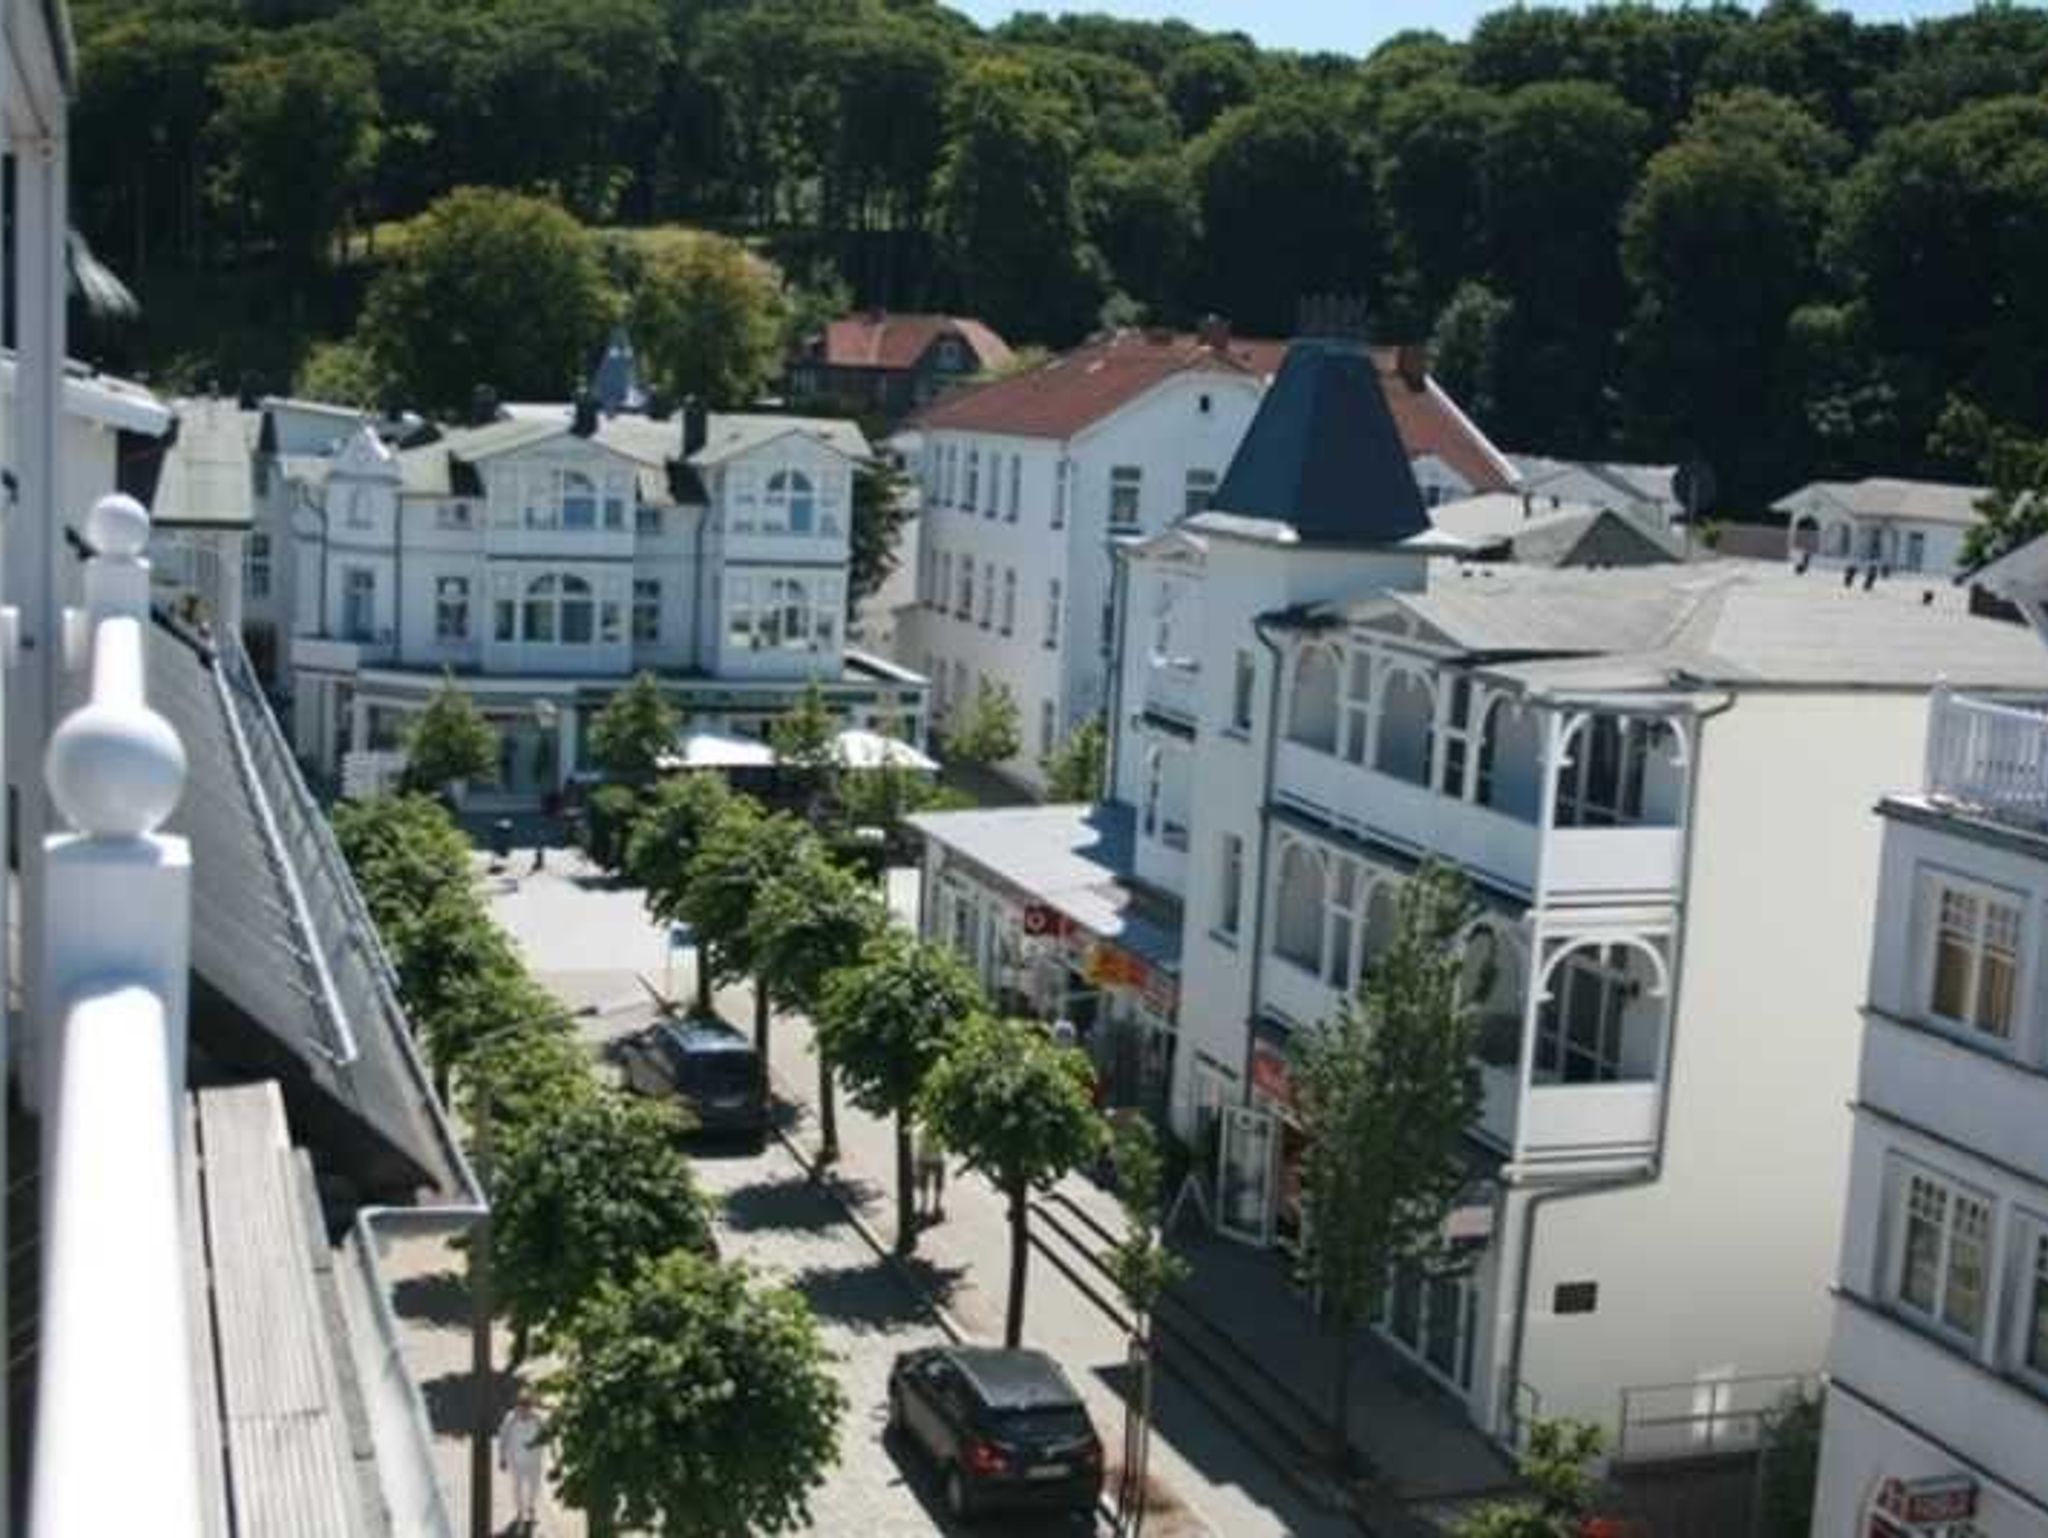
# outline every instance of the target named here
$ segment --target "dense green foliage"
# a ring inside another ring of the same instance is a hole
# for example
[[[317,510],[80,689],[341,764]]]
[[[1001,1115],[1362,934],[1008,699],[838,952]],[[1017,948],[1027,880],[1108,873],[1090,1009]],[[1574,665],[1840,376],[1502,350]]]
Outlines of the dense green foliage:
[[[619,1283],[607,1283],[561,1334],[563,1370],[551,1384],[559,1392],[551,1424],[564,1496],[590,1515],[592,1532],[658,1532],[672,1538],[748,1538],[810,1527],[809,1497],[836,1461],[845,1399],[810,1310],[795,1291],[754,1285],[746,1270],[678,1250]]]
[[[614,693],[589,726],[589,748],[592,759],[609,777],[640,782],[654,777],[661,757],[677,750],[681,716],[653,673],[642,671],[624,688]]]
[[[453,782],[491,778],[498,766],[498,738],[468,693],[456,685],[451,674],[410,724],[406,740],[406,784],[413,791],[433,792]]]
[[[986,766],[1007,762],[1022,750],[1019,707],[1008,685],[985,674],[980,677],[973,697],[957,710],[944,731],[944,754],[949,761]]]
[[[1601,1452],[1604,1439],[1596,1426],[1569,1420],[1538,1420],[1531,1426],[1517,1465],[1528,1495],[1517,1499],[1487,1504],[1457,1521],[1453,1530],[1458,1538],[1579,1538],[1596,1501],[1597,1485],[1590,1468]]]
[[[444,355],[383,361],[424,403],[461,404],[474,384],[555,397],[588,366],[612,301],[639,315],[657,377],[716,397],[750,390],[777,352],[770,306],[731,303],[756,273],[735,249],[673,244],[653,257],[611,237],[603,304],[577,226],[692,225],[740,236],[803,288],[868,304],[978,310],[1020,342],[1068,343],[1105,316],[1185,323],[1210,310],[1264,332],[1288,329],[1304,293],[1338,289],[1368,298],[1387,339],[1438,338],[1444,378],[1503,444],[1555,453],[1714,461],[1729,505],[1750,510],[1807,475],[1958,468],[1928,436],[1951,395],[2028,431],[2048,424],[2048,12],[2011,5],[1912,24],[1865,24],[1806,0],[1664,9],[1628,4],[1496,10],[1462,43],[1403,33],[1362,59],[1267,52],[1181,24],[1022,15],[989,32],[930,0],[586,0],[295,0],[79,0],[78,218],[95,247],[130,272],[146,305],[139,331],[104,338],[110,362],[150,366],[156,377],[287,380],[313,341],[346,333],[367,285],[374,336],[391,349],[400,317]],[[561,224],[509,200],[475,274],[429,265],[414,220],[458,188],[494,188],[558,203]],[[313,376],[359,385],[360,371],[329,355]],[[726,315],[715,359],[688,347]],[[772,314],[809,315],[802,293],[783,292]]]

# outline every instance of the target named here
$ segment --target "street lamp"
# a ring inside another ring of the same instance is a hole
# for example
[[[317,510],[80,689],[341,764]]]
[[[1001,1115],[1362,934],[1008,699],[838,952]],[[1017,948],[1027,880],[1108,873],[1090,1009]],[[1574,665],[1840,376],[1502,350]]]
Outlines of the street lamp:
[[[491,1199],[490,1190],[494,1116],[487,1092],[475,1096],[471,1166],[484,1199],[483,1214],[471,1229],[467,1271],[470,1302],[471,1372],[474,1412],[470,1453],[471,1538],[492,1538],[491,1427],[487,1409],[492,1373]],[[496,1026],[468,1044],[471,1052],[543,1025],[598,1016],[599,1010],[593,1003],[575,1010],[561,1009]]]

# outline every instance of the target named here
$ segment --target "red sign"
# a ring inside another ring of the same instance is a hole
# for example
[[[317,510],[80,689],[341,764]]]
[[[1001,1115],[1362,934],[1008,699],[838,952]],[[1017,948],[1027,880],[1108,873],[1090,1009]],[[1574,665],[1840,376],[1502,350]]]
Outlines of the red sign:
[[[1914,1480],[1886,1479],[1878,1490],[1874,1503],[1876,1512],[1897,1518],[1909,1526],[1923,1526],[1967,1520],[1975,1516],[1977,1508],[1977,1485],[1969,1476],[1953,1475]]]
[[[1263,1041],[1254,1042],[1250,1065],[1250,1078],[1254,1090],[1280,1105],[1291,1109],[1294,1103],[1294,1093],[1289,1066],[1285,1057],[1280,1051]]]
[[[1033,903],[1025,906],[1023,913],[1023,930],[1026,936],[1036,938],[1056,938],[1063,933],[1065,925],[1064,916],[1057,910],[1046,904]]]
[[[1096,987],[1120,987],[1142,991],[1147,985],[1149,973],[1142,961],[1126,952],[1104,943],[1097,943],[1088,950],[1082,976]]]

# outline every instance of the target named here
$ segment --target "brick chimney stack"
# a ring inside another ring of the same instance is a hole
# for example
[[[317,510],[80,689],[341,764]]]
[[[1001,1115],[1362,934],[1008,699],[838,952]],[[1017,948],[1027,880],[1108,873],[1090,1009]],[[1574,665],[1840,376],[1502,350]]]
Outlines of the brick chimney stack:
[[[1403,381],[1410,389],[1419,391],[1424,388],[1428,374],[1428,351],[1426,345],[1418,342],[1402,343],[1396,348],[1396,369]]]
[[[1212,313],[1202,316],[1199,327],[1199,339],[1202,346],[1214,352],[1226,352],[1232,339],[1231,323],[1224,317]]]

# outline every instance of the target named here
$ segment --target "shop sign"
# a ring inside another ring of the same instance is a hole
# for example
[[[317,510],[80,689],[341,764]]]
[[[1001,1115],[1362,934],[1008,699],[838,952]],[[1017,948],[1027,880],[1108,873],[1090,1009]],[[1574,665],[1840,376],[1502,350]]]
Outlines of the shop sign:
[[[1148,986],[1149,970],[1141,960],[1118,948],[1104,943],[1098,943],[1088,948],[1082,974],[1091,985],[1102,988],[1119,987],[1141,992]]]
[[[1146,1007],[1161,1018],[1169,1021],[1174,1019],[1177,1009],[1177,982],[1169,974],[1151,969],[1147,974],[1143,996]]]
[[[1029,903],[1023,908],[1022,925],[1024,934],[1031,938],[1056,939],[1064,933],[1066,926],[1065,916],[1050,905],[1041,903]]]
[[[1909,1527],[1926,1527],[1971,1519],[1977,1512],[1977,1486],[1974,1480],[1964,1474],[1912,1480],[1887,1478],[1879,1488],[1874,1504],[1875,1513],[1895,1518]]]
[[[1294,1104],[1294,1093],[1290,1068],[1285,1055],[1279,1050],[1264,1041],[1254,1041],[1250,1064],[1250,1079],[1253,1090],[1281,1106],[1291,1109]]]

